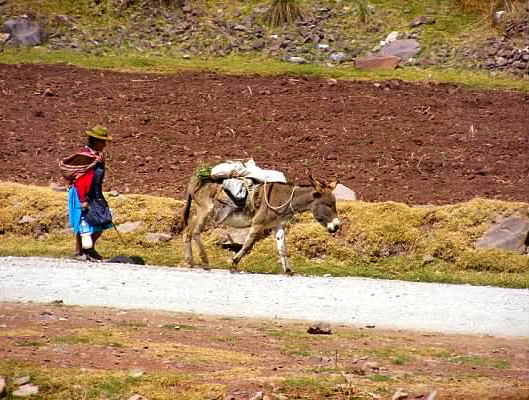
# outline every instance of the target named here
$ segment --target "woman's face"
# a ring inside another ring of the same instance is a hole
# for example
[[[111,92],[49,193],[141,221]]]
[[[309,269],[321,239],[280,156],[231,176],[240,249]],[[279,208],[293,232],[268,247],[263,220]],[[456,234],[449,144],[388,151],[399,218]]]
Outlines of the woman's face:
[[[106,140],[102,140],[96,139],[94,142],[93,146],[93,150],[100,151],[101,151],[106,147],[107,143],[107,141]]]

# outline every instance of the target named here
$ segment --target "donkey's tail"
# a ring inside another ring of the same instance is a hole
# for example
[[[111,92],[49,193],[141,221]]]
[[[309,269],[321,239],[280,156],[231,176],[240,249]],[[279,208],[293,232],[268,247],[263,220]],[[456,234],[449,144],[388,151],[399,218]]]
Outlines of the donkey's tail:
[[[184,228],[188,225],[190,213],[192,198],[190,191],[188,189],[186,196],[186,201],[183,212],[182,217],[183,215],[183,226]]]

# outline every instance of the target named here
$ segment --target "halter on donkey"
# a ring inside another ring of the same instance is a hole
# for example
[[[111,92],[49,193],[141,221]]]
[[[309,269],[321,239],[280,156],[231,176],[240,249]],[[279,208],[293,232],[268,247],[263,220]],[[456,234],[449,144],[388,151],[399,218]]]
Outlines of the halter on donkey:
[[[234,208],[219,199],[223,196],[223,191],[221,181],[212,180],[200,181],[193,177],[188,187],[186,202],[183,215],[184,225],[183,239],[186,263],[192,267],[194,263],[192,251],[192,238],[196,242],[202,266],[206,267],[210,265],[201,237],[201,233],[206,223],[212,223],[216,225],[225,225],[237,228],[251,228],[242,247],[232,260],[233,269],[267,229],[275,229],[277,247],[283,269],[286,274],[292,274],[287,257],[287,253],[285,237],[285,224],[293,215],[307,211],[311,211],[315,219],[331,233],[336,232],[340,226],[340,222],[337,216],[336,205],[336,200],[332,192],[336,186],[336,181],[326,184],[310,177],[311,185],[301,186],[285,183],[266,183],[257,187],[250,204],[240,208]],[[189,221],[191,202],[196,204],[197,215],[193,221]]]

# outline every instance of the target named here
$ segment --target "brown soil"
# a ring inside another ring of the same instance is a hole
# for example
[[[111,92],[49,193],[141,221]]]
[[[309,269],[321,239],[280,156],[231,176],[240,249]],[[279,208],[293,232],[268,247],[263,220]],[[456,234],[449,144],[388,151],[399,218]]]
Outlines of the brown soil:
[[[60,180],[57,162],[84,142],[83,131],[97,123],[107,125],[116,139],[110,148],[106,189],[130,192],[182,197],[185,182],[200,162],[216,163],[225,159],[254,157],[258,166],[284,171],[291,180],[304,183],[308,172],[324,180],[336,174],[341,182],[355,190],[361,200],[442,204],[468,200],[475,197],[527,201],[528,170],[529,96],[521,92],[476,90],[445,84],[417,84],[398,81],[379,82],[333,81],[295,77],[230,76],[193,72],[171,75],[128,74],[46,65],[0,65],[0,179],[41,185]]]
[[[308,335],[308,323],[289,321],[215,318],[154,311],[142,311],[48,305],[0,303],[0,375],[17,375],[12,365],[37,365],[41,382],[55,379],[53,375],[124,371],[125,375],[133,368],[142,368],[153,380],[159,374],[186,374],[186,378],[170,389],[176,398],[249,399],[258,391],[285,395],[284,399],[390,399],[400,387],[409,394],[408,398],[425,398],[436,389],[436,400],[445,399],[528,399],[529,384],[526,379],[529,368],[527,361],[528,345],[526,339],[453,335],[400,331],[386,331],[374,328],[334,325],[332,335]],[[40,386],[42,398],[69,398],[62,386],[49,382]],[[303,385],[289,385],[283,378],[293,380],[307,378],[316,380],[337,379],[326,391],[306,381]],[[220,385],[208,395],[187,397],[183,394],[193,388],[197,391],[204,384]],[[65,379],[72,386],[74,377]],[[129,398],[122,395],[115,398]]]

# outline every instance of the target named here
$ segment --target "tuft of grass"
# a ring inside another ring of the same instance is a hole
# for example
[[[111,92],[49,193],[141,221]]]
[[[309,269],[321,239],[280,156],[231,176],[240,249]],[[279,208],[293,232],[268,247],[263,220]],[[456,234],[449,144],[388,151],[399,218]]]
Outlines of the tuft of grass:
[[[298,20],[302,20],[304,17],[304,12],[300,0],[271,0],[270,8],[267,11],[263,16],[264,23],[272,27],[278,27],[287,24],[291,24]]]

